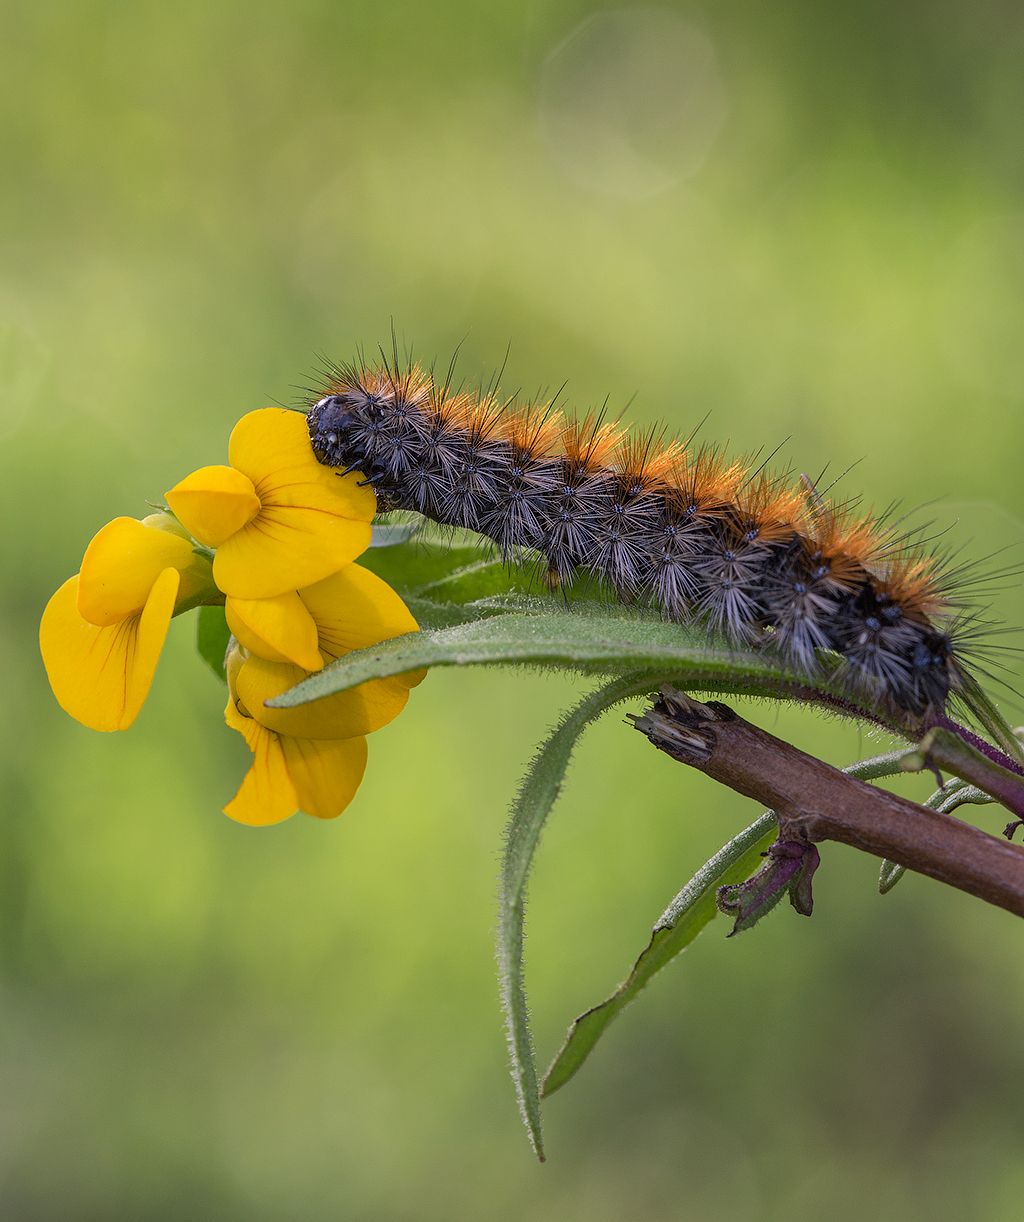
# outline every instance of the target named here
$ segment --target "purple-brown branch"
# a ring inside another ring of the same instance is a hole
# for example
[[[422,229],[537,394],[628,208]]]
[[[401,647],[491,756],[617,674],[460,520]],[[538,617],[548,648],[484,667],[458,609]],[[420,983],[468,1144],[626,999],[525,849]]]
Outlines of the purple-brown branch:
[[[702,704],[666,686],[661,699],[634,724],[662,751],[777,812],[780,840],[810,843],[831,840],[842,842],[953,886],[1024,917],[1024,847],[1008,843],[950,815],[942,814],[856,779],[756,727],[717,702]]]

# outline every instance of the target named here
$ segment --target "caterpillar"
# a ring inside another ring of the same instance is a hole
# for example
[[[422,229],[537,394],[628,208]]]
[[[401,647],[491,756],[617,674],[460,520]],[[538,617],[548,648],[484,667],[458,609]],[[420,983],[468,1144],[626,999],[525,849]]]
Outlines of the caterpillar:
[[[460,390],[411,362],[403,371],[385,358],[376,366],[334,365],[306,403],[311,444],[319,462],[344,472],[359,471],[376,492],[379,511],[412,510],[447,527],[470,529],[491,540],[510,564],[534,552],[543,558],[548,588],[562,587],[580,573],[593,576],[624,602],[650,602],[669,620],[700,625],[736,647],[773,650],[797,675],[820,674],[822,653],[839,654],[838,681],[861,698],[899,710],[919,725],[942,713],[948,700],[962,694],[969,679],[962,658],[966,619],[953,614],[952,575],[937,557],[926,555],[877,519],[858,515],[853,504],[833,504],[804,477],[797,483],[703,444],[695,449],[658,431],[631,432],[597,413],[569,418],[549,402],[501,401],[494,389]]]

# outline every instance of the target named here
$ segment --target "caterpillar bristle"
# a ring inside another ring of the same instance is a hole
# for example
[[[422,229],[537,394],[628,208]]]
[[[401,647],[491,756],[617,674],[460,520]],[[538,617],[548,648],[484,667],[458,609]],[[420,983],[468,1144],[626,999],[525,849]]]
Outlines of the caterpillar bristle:
[[[734,502],[746,474],[746,467],[740,462],[727,460],[724,454],[714,445],[702,445],[692,459],[688,459],[680,468],[673,481],[683,500],[693,507],[692,512],[707,514],[720,514]]]
[[[411,509],[450,529],[468,528],[492,540],[506,562],[526,563],[539,554],[546,587],[563,588],[579,576],[595,580],[624,601],[650,602],[670,619],[695,624],[739,647],[772,650],[795,675],[815,676],[829,652],[842,658],[834,677],[858,699],[899,711],[905,720],[923,725],[956,699],[969,705],[973,681],[962,659],[978,653],[982,629],[976,616],[957,610],[965,584],[963,568],[924,550],[921,530],[906,532],[894,506],[878,516],[862,514],[856,500],[834,502],[809,479],[770,470],[767,461],[728,459],[719,448],[671,438],[660,428],[631,432],[601,409],[578,418],[566,417],[555,397],[535,403],[499,396],[498,379],[477,389],[455,386],[453,361],[442,383],[410,360],[402,369],[396,352],[377,363],[325,364],[325,381],[310,395],[309,432],[318,460],[335,468],[360,470],[376,491],[380,511]]]
[[[581,420],[566,420],[562,435],[562,447],[568,463],[578,474],[587,475],[601,472],[608,467],[625,434],[625,429],[617,423],[604,421],[603,412],[589,414]]]

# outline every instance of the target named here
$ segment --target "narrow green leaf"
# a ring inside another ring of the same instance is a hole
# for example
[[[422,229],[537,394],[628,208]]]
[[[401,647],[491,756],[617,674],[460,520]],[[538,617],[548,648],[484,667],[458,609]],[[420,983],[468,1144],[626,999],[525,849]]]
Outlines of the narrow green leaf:
[[[883,895],[888,893],[899,881],[906,872],[906,867],[897,864],[885,858],[882,862],[879,875],[878,886],[879,893]]]
[[[744,882],[760,863],[761,852],[774,840],[777,828],[774,811],[766,811],[757,821],[724,846],[693,877],[675,898],[655,925],[650,943],[638,959],[628,977],[612,996],[577,1019],[570,1029],[563,1046],[544,1077],[541,1097],[546,1098],[576,1073],[610,1022],[625,1009],[656,973],[688,946],[718,913],[716,892],[720,886]],[[901,760],[909,753],[905,749],[882,754],[852,763],[843,770],[859,779],[870,780],[899,774]]]
[[[936,808],[941,813],[948,814],[963,805],[985,805],[994,803],[998,800],[983,790],[973,785],[963,784],[945,798],[941,805]]]
[[[647,676],[630,675],[618,679],[592,692],[565,716],[533,760],[511,810],[501,871],[498,952],[502,999],[505,1012],[512,1072],[522,1113],[534,1150],[544,1160],[536,1069],[523,978],[523,933],[527,880],[543,826],[559,792],[575,743],[587,725],[616,703],[651,690]]]
[[[656,924],[650,941],[627,978],[611,997],[578,1018],[571,1027],[562,1048],[542,1080],[541,1097],[546,1098],[563,1085],[576,1073],[608,1025],[646,986],[652,977],[688,946],[717,914],[716,895],[718,887],[744,881],[760,864],[760,855],[776,839],[777,827],[774,812],[768,811],[720,850],[697,873],[676,897]]]
[[[229,640],[231,635],[226,620],[224,606],[199,606],[196,624],[196,647],[199,654],[213,672],[222,682],[226,682],[225,659]]]
[[[902,761],[915,753],[916,748],[903,748],[855,762],[845,767],[842,771],[853,777],[863,780],[880,779],[897,775],[902,771]]]
[[[445,630],[504,613],[520,611],[557,618],[588,614],[614,621],[626,615],[626,608],[594,601],[594,582],[583,578],[559,592],[557,598],[539,598],[541,559],[527,554],[511,565],[496,557],[494,545],[471,532],[459,532],[452,538],[421,519],[414,522],[375,524],[372,547],[360,561],[389,583],[409,602],[415,599],[417,620],[427,630]],[[962,676],[960,696],[989,734],[1011,757],[1024,765],[1024,748],[980,684],[970,676]],[[841,688],[828,683],[826,674],[836,668],[840,660],[822,656],[826,679],[817,685],[804,685],[801,692],[764,693],[807,699],[807,687],[816,687],[851,715],[863,717],[903,734],[909,729],[868,706],[859,708]],[[622,673],[643,663],[635,656],[603,669],[584,666],[577,668],[592,673]],[[456,659],[456,663],[520,660],[485,657]],[[705,649],[709,643],[705,634],[690,634],[693,645],[698,635]],[[662,623],[649,609],[640,618]],[[541,664],[566,665],[565,660],[541,660]],[[802,688],[790,680],[789,689]],[[748,689],[710,689],[724,692]],[[662,625],[679,631],[680,625]],[[782,676],[780,666],[772,670]]]
[[[643,670],[688,690],[809,700],[832,692],[825,678],[812,688],[806,681],[799,682],[770,654],[708,647],[706,634],[657,617],[602,603],[578,603],[571,612],[551,610],[539,615],[513,611],[440,629],[407,634],[346,655],[268,703],[273,707],[295,707],[373,679],[420,668],[440,665],[525,664],[588,674],[620,675]],[[467,604],[466,612],[495,611],[492,603]]]

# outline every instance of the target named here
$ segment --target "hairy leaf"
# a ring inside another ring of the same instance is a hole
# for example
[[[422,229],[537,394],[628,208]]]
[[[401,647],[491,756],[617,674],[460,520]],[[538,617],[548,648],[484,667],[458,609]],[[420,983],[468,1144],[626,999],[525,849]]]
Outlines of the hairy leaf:
[[[499,560],[493,544],[468,531],[444,532],[421,520],[416,522],[374,525],[374,543],[359,561],[385,579],[406,599],[422,628],[433,631],[457,628],[477,620],[515,613],[572,619],[581,615],[605,619],[621,629],[621,621],[630,617],[630,611],[622,605],[594,600],[599,584],[585,574],[553,596],[543,597],[542,558],[530,552],[516,558],[515,564]],[[829,680],[841,663],[838,657],[821,655],[821,681],[800,683],[766,652],[760,656],[767,669],[783,680],[781,689],[757,694],[827,703],[836,711],[867,720],[914,738],[916,729],[893,709],[872,708]],[[963,675],[959,697],[1019,770],[1024,763],[1024,749],[990,699],[971,676]],[[685,630],[679,624],[667,624],[649,608],[632,615],[665,628],[667,634],[686,634],[690,646],[707,653],[724,652],[742,664],[745,655],[710,637],[706,631]],[[553,666],[571,665],[574,659],[522,657],[522,647],[511,656],[456,657],[455,664],[524,661]],[[643,663],[641,658],[624,656],[618,666],[612,658],[603,673],[623,673]],[[971,736],[948,721],[949,730],[966,742]],[[750,689],[743,687],[708,687],[708,691],[743,692]],[[600,669],[581,657],[579,669],[593,673]],[[666,659],[660,656],[652,659],[655,665]],[[576,630],[570,626],[566,633],[571,638]],[[445,658],[431,664],[445,664]]]
[[[760,863],[760,855],[775,838],[777,830],[775,813],[769,810],[714,855],[681,890],[655,925],[650,942],[623,983],[607,1000],[583,1014],[571,1026],[561,1050],[545,1075],[541,1096],[546,1097],[563,1085],[577,1072],[611,1021],[628,1006],[658,972],[690,944],[718,913],[716,894],[720,886],[738,883],[749,877]],[[900,772],[900,764],[908,753],[903,750],[878,755],[849,765],[844,771],[860,779],[869,780],[895,775]]]
[[[538,752],[526,776],[511,811],[501,872],[498,954],[502,997],[514,1080],[524,1121],[538,1157],[544,1160],[536,1070],[522,973],[523,957],[523,932],[527,881],[533,858],[545,822],[559,792],[574,747],[584,728],[614,704],[649,690],[651,682],[644,676],[624,676],[594,691],[569,712]]]
[[[615,605],[591,602],[534,613],[513,609],[500,613],[504,606],[521,607],[530,604],[486,601],[466,604],[466,613],[489,613],[486,618],[401,636],[342,657],[269,703],[274,707],[292,707],[318,699],[377,677],[386,677],[422,667],[449,665],[511,664],[570,670],[586,674],[624,674],[642,670],[690,690],[784,698],[835,700],[834,691],[824,679],[814,688],[793,678],[772,655],[708,647],[706,635],[660,618]]]
[[[541,1094],[544,1099],[567,1082],[578,1070],[608,1025],[646,986],[650,979],[690,944],[717,914],[716,893],[720,886],[742,882],[758,867],[762,853],[776,839],[777,827],[774,812],[768,811],[715,854],[697,873],[676,897],[654,927],[651,939],[627,978],[611,997],[575,1020],[560,1051],[544,1077]]]

